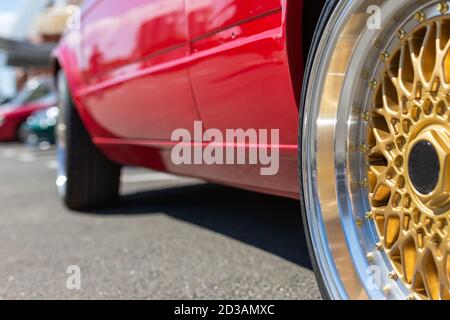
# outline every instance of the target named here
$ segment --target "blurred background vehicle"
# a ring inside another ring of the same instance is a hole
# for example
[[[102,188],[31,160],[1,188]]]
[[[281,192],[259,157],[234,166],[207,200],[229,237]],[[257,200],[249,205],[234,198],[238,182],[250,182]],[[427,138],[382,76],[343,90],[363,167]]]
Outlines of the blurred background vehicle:
[[[0,141],[12,141],[17,140],[22,141],[23,136],[20,133],[20,129],[30,115],[39,110],[44,110],[56,105],[57,98],[55,92],[53,84],[51,79],[45,76],[41,76],[30,79],[17,96],[8,103],[0,106]]]
[[[11,101],[12,99],[13,98],[5,97],[1,97],[0,100],[0,105],[5,104]]]
[[[24,142],[29,145],[37,146],[41,149],[47,149],[55,143],[55,132],[56,120],[60,110],[56,107],[52,107],[47,109],[34,112],[21,126],[19,130],[19,140]]]
[[[0,141],[17,141],[29,142],[29,138],[37,135],[37,142],[45,140],[51,140],[52,136],[45,132],[51,132],[52,128],[41,129],[40,124],[51,123],[51,119],[42,120],[47,117],[45,112],[38,115],[31,118],[31,127],[26,121],[34,112],[48,109],[56,104],[56,96],[50,79],[49,60],[50,54],[66,28],[69,17],[75,13],[83,1],[75,0],[21,0],[17,1],[1,1],[0,6]]]
[[[77,12],[82,1],[78,0],[19,0],[15,1],[0,1],[0,104],[4,104],[15,98],[29,80],[37,76],[49,76],[49,59],[50,53],[57,43],[66,28],[70,16]]]

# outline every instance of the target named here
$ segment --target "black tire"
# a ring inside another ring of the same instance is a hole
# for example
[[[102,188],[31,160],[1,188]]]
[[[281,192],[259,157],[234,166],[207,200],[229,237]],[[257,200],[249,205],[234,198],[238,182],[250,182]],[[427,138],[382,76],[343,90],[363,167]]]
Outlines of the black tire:
[[[93,143],[85,127],[73,102],[64,73],[61,70],[58,75],[58,79],[59,105],[60,113],[57,132],[57,137],[58,153],[65,152],[63,159],[59,161],[60,171],[65,173],[64,185],[59,185],[60,189],[60,194],[65,205],[72,210],[81,210],[101,207],[115,204],[118,200],[119,196],[120,178],[121,166],[107,159],[97,148]]]

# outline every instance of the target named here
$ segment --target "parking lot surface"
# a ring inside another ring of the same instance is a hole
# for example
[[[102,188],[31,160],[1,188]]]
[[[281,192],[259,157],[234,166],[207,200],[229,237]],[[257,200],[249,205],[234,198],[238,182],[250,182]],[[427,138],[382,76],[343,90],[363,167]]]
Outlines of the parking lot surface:
[[[185,179],[137,168],[125,168],[123,176],[122,196],[119,207],[88,212],[69,212],[59,201],[54,183],[56,162],[53,149],[42,151],[13,144],[0,144],[0,298],[5,299],[244,299],[321,299],[318,290],[307,251],[297,201],[268,196],[204,183],[193,179]],[[81,273],[81,290],[68,290],[66,283],[68,266],[79,266]]]

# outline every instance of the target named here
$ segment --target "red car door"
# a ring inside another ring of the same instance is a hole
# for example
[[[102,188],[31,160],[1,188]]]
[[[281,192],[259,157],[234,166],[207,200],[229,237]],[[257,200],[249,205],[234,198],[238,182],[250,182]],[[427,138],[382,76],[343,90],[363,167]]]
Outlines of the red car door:
[[[206,128],[217,128],[223,130],[229,128],[280,129],[280,144],[289,145],[297,145],[298,111],[290,83],[283,28],[282,0],[186,0],[186,6],[193,54],[190,74],[199,112]]]
[[[299,191],[296,177],[297,155],[298,109],[291,83],[289,68],[281,0],[186,0],[186,5],[192,50],[191,63],[189,67],[190,76],[198,110],[206,129],[216,128],[223,132],[227,129],[279,129],[279,144],[280,166],[277,177],[261,177],[258,166],[221,166],[208,169],[213,176],[220,180],[261,189],[278,189],[281,193],[296,195]]]
[[[83,17],[83,53],[83,78],[85,86],[80,95],[94,121],[101,126],[108,138],[112,137],[129,139],[170,140],[172,130],[179,128],[192,128],[192,123],[199,118],[195,107],[185,62],[189,52],[187,25],[185,14],[184,0],[98,0]]]

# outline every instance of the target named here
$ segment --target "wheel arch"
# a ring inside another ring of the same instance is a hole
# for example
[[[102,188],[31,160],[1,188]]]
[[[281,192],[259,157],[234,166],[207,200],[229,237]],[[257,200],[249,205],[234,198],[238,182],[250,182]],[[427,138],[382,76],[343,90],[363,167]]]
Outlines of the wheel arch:
[[[285,22],[286,44],[288,59],[292,85],[297,103],[300,105],[300,101],[303,81],[304,77],[304,69],[310,50],[313,37],[323,9],[327,0],[287,0],[285,4]]]
[[[80,61],[80,55],[76,53],[80,50],[78,50],[72,46],[68,46],[66,38],[63,38],[59,45],[53,50],[50,61],[50,69],[52,77],[57,85],[56,79],[58,74],[62,69],[65,72],[70,89],[72,93],[76,93],[81,84]]]
[[[82,74],[83,66],[81,52],[81,33],[76,30],[72,30],[65,35],[57,47],[53,51],[51,57],[51,72],[57,88],[57,76],[60,71],[64,71],[71,97],[76,109],[80,115],[81,119],[92,138],[100,135],[108,137],[114,137],[111,133],[102,128],[92,116],[85,104],[79,93],[86,87]]]

